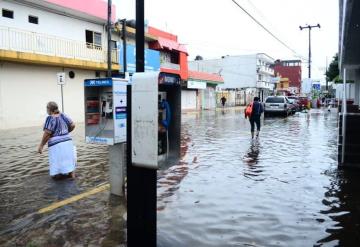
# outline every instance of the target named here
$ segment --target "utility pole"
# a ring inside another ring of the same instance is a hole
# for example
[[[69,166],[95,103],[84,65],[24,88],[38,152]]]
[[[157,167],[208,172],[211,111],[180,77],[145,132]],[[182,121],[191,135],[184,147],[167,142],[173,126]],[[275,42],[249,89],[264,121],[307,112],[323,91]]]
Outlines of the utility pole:
[[[127,244],[128,247],[137,247],[141,246],[152,247],[156,247],[156,196],[157,170],[141,167],[134,166],[132,163],[132,141],[131,110],[127,114]],[[144,0],[136,0],[136,72],[145,72],[144,53]],[[128,109],[131,109],[131,85],[129,84],[127,94],[127,105]]]
[[[318,24],[313,26],[309,25],[303,26],[299,26],[300,30],[307,29],[309,30],[309,49],[308,66],[308,78],[311,78],[311,29],[314,28],[320,28],[320,24]]]
[[[107,45],[108,50],[107,53],[107,77],[112,77],[112,73],[111,64],[112,64],[111,57],[112,50],[111,49],[111,31],[112,27],[111,26],[111,14],[112,0],[108,0],[107,3],[108,3],[108,7],[107,24]]]

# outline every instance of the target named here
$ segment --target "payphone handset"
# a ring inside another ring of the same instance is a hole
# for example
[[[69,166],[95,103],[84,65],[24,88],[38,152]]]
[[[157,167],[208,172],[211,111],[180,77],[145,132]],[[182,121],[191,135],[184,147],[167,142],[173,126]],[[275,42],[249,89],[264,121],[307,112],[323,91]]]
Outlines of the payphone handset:
[[[159,72],[147,72],[145,73],[137,73],[133,74],[131,82],[132,87],[131,106],[132,104],[131,110],[132,118],[131,116],[132,129],[131,127],[132,135],[132,163],[136,166],[157,169],[158,167],[158,127],[159,129],[158,120],[158,84]]]

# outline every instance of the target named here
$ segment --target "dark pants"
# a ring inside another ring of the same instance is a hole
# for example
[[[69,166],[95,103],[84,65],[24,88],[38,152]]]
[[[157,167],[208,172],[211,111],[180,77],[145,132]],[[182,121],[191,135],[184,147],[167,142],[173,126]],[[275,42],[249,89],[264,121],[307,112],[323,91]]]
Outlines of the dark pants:
[[[257,131],[260,131],[260,115],[253,115],[255,116],[251,116],[249,120],[250,120],[251,128],[251,132],[254,132],[255,128],[255,125],[256,123]]]

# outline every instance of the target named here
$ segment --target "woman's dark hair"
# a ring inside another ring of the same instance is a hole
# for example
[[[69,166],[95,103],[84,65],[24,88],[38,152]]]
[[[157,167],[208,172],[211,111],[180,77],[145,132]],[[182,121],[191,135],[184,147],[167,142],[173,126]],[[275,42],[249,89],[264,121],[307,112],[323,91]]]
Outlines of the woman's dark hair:
[[[48,109],[50,113],[54,113],[56,114],[60,113],[59,108],[58,110],[58,106],[56,102],[50,101],[49,103],[48,101],[47,108]]]
[[[261,99],[258,97],[254,97],[254,101],[259,101]]]

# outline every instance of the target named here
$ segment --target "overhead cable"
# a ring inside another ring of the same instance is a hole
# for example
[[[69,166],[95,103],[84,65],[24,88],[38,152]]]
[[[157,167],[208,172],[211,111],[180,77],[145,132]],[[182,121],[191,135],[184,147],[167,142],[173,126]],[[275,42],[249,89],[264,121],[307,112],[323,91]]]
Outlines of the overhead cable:
[[[261,23],[254,17],[245,9],[236,1],[234,0],[231,1],[235,4],[243,11],[254,21],[261,27],[269,34],[284,46],[291,51],[298,57],[304,59],[306,58],[304,58],[293,49],[286,44],[286,43],[281,40],[269,30]]]

